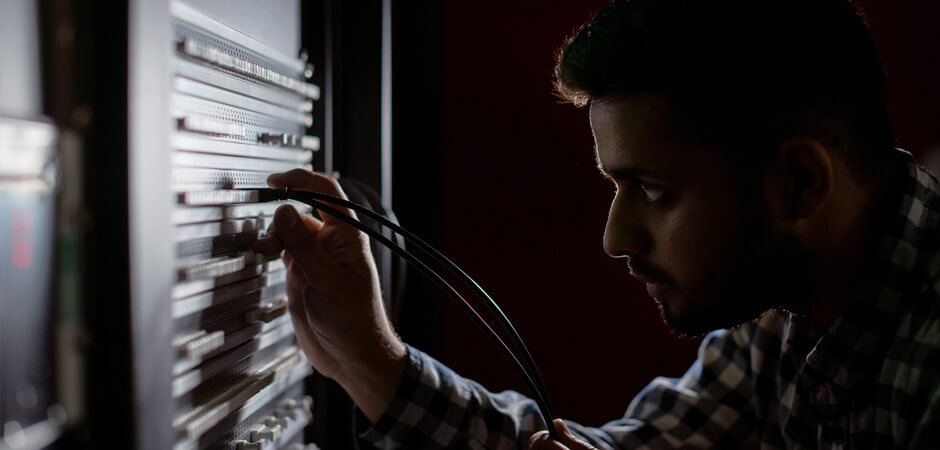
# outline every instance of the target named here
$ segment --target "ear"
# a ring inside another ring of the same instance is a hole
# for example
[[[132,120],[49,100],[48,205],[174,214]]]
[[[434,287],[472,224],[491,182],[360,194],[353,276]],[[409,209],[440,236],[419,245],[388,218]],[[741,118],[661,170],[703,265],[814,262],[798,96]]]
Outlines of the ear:
[[[805,137],[787,139],[780,145],[775,159],[771,165],[771,170],[775,173],[769,189],[776,200],[785,219],[800,219],[813,217],[822,209],[832,192],[834,183],[833,162],[827,149],[817,140]]]

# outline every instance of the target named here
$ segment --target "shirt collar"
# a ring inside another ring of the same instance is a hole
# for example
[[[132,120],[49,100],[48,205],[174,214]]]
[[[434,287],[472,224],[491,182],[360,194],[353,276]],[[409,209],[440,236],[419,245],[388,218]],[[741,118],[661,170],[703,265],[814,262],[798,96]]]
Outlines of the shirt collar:
[[[886,198],[895,205],[894,213],[883,223],[881,241],[871,269],[872,275],[862,281],[848,309],[828,330],[809,353],[799,377],[803,387],[812,390],[827,380],[836,396],[841,397],[864,385],[863,380],[872,379],[880,371],[889,345],[895,337],[899,323],[909,305],[917,295],[921,284],[926,281],[924,268],[927,258],[937,243],[937,224],[940,217],[936,179],[917,164],[909,153],[899,149],[896,157],[901,163],[893,190]]]

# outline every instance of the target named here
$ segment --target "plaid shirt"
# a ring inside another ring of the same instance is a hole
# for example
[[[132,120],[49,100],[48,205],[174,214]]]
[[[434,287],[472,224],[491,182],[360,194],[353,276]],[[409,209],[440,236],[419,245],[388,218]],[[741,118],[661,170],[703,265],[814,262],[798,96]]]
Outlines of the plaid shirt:
[[[889,216],[871,275],[863,280],[849,308],[822,337],[811,338],[805,318],[781,311],[773,311],[737,329],[716,331],[707,336],[692,367],[679,379],[656,378],[633,400],[624,417],[594,429],[569,422],[571,430],[599,448],[759,448],[763,449],[846,448],[940,448],[940,259],[937,240],[940,216],[940,187],[934,177],[915,164],[909,153],[898,152],[899,181],[893,184],[897,215]],[[382,418],[358,438],[363,448],[524,448],[531,433],[545,428],[533,401],[514,391],[492,393],[415,349],[409,348],[409,364],[395,398]]]

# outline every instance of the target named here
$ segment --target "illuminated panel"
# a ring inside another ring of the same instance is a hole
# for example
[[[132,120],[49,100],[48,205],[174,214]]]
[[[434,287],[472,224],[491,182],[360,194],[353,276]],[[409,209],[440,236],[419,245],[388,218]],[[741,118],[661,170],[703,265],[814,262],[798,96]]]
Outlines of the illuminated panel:
[[[260,203],[254,188],[265,187],[269,174],[299,168],[311,169],[312,153],[320,150],[320,137],[307,134],[321,89],[305,80],[305,64],[232,29],[182,2],[171,2],[173,28],[169,112],[174,127],[170,136],[171,185],[175,205],[171,213],[177,279],[170,298],[176,360],[172,367],[172,392],[175,411],[172,422],[176,450],[205,448],[250,449],[305,448],[302,429],[312,421],[312,398],[304,396],[302,379],[311,374],[310,365],[298,348],[287,312],[286,268],[280,260],[265,260],[249,250],[252,243],[266,232],[280,203]],[[307,212],[310,207],[290,202],[296,209]]]

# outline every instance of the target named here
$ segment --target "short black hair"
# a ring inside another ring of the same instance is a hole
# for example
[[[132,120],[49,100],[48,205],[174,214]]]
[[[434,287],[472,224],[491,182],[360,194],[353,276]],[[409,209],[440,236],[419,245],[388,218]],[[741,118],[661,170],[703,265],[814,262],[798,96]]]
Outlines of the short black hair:
[[[862,13],[850,0],[616,0],[598,13],[565,44],[557,56],[556,89],[560,97],[581,107],[595,100],[646,93],[661,93],[677,105],[687,124],[703,137],[721,146],[752,153],[758,145],[775,145],[787,138],[799,135],[815,137],[831,148],[846,150],[844,157],[852,171],[866,180],[896,145],[886,105],[885,75],[877,47]]]

